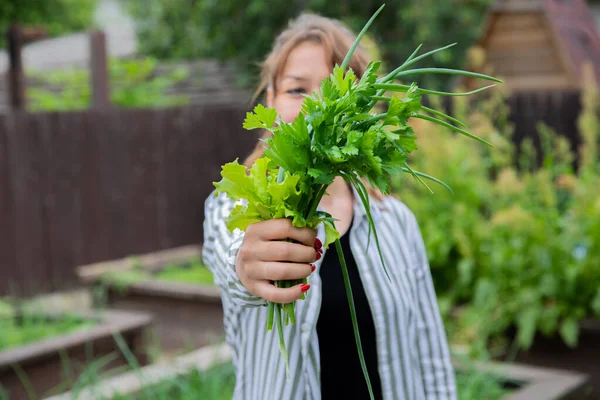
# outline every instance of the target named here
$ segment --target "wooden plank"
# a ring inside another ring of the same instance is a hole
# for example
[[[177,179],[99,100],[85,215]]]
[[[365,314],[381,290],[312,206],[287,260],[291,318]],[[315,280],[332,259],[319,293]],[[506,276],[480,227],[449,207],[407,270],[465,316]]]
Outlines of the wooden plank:
[[[11,25],[7,31],[6,36],[9,60],[8,81],[9,85],[8,98],[8,103],[13,110],[24,110],[26,106],[26,96],[25,91],[26,83],[23,64],[22,54],[22,50],[24,43],[22,28],[17,25]]]
[[[556,49],[548,46],[547,47],[543,47],[531,49],[526,50],[517,48],[516,49],[488,50],[486,54],[486,60],[503,59],[514,59],[526,57],[530,57],[538,59],[547,58],[553,58],[558,59]]]
[[[155,146],[153,150],[153,158],[156,168],[155,180],[157,195],[156,202],[156,206],[158,230],[158,244],[159,250],[170,248],[168,241],[168,208],[167,181],[168,177],[167,172],[166,158],[164,144],[164,138],[168,133],[166,132],[167,124],[170,115],[174,114],[174,108],[166,112],[162,112],[154,121],[152,134]]]
[[[57,163],[53,156],[52,151],[53,130],[55,122],[50,113],[39,113],[35,115],[39,120],[38,126],[39,146],[38,158],[43,167],[44,174],[43,179],[40,179],[39,192],[41,204],[41,211],[43,218],[43,253],[45,282],[48,283],[52,290],[56,289],[54,277],[56,267],[54,254],[57,249],[54,242],[57,238],[52,231],[53,216],[56,212],[56,193],[58,193],[58,182],[56,170]]]
[[[40,133],[43,129],[40,118],[34,115],[19,112],[14,114],[15,127],[8,136],[9,168],[11,172],[11,182],[10,189],[13,194],[13,213],[15,221],[13,233],[16,252],[16,267],[21,278],[18,289],[22,294],[39,292],[48,289],[48,264],[45,258],[44,228],[45,216],[43,212],[42,195],[42,184],[44,177],[44,167],[40,155]],[[35,276],[35,279],[27,279],[27,276]]]
[[[554,90],[567,89],[571,88],[570,83],[568,78],[562,75],[530,75],[526,76],[504,76],[504,81],[510,90],[518,91],[537,90]]]
[[[157,117],[163,111],[153,110],[139,110],[127,112],[128,119],[132,124],[130,131],[126,138],[128,150],[128,170],[132,174],[130,184],[131,190],[128,203],[129,222],[131,226],[130,246],[129,250],[137,254],[157,250],[159,246],[158,206],[157,202],[158,194],[156,176],[159,168],[157,164],[158,160],[155,156],[155,149],[160,146],[156,141],[154,125]]]
[[[183,229],[186,217],[184,205],[190,189],[188,185],[189,181],[184,177],[185,166],[189,159],[188,150],[188,144],[192,139],[190,123],[190,116],[192,112],[196,112],[197,108],[182,108],[173,110],[165,116],[163,141],[165,173],[165,191],[167,215],[165,222],[165,236],[162,243],[168,247],[174,247],[182,244],[186,235]],[[203,140],[198,131],[196,140]]]
[[[90,33],[89,39],[90,49],[90,85],[92,93],[91,98],[92,107],[96,109],[106,108],[110,106],[110,81],[108,67],[107,49],[106,42],[106,34],[102,31],[95,31]]]
[[[539,27],[525,28],[514,28],[494,29],[492,33],[493,37],[500,37],[523,38],[532,37],[536,35],[541,35],[545,34],[546,30],[544,26]]]
[[[189,116],[189,127],[190,131],[188,159],[185,164],[184,178],[190,189],[183,205],[189,213],[182,230],[184,234],[181,245],[200,243],[203,237],[203,207],[205,199],[210,194],[213,179],[208,168],[215,164],[215,155],[220,153],[229,148],[237,146],[235,142],[230,142],[224,148],[218,125],[224,121],[219,121],[218,117],[213,111],[213,107],[197,108]]]
[[[52,261],[53,270],[51,276],[52,285],[56,289],[65,289],[73,286],[78,282],[74,272],[74,267],[83,261],[83,245],[81,227],[81,204],[79,183],[81,179],[80,160],[79,154],[83,132],[79,129],[83,117],[81,113],[52,113],[46,115],[45,122],[48,129],[43,132],[41,137],[46,176],[44,183],[45,199],[45,209],[48,223],[46,241],[49,245],[49,257]]]
[[[512,12],[539,12],[543,11],[542,0],[502,0],[491,5],[491,9],[495,11]]]
[[[83,138],[81,149],[81,178],[80,185],[81,189],[82,227],[84,263],[89,263],[106,259],[111,253],[111,216],[106,199],[106,180],[105,171],[107,163],[106,157],[110,154],[107,137],[111,132],[105,130],[106,123],[104,114],[86,112],[82,125]]]
[[[487,64],[493,67],[494,73],[503,76],[511,75],[509,76],[529,75],[542,74],[546,75],[551,74],[561,75],[566,73],[558,62],[549,60],[541,60],[537,63],[535,59],[528,58],[524,59],[519,59],[515,60],[507,59],[492,61]]]
[[[496,17],[493,29],[494,33],[497,33],[507,31],[517,30],[538,29],[545,28],[542,14],[538,13],[526,13],[518,14],[513,13],[509,14],[501,14]]]
[[[492,50],[502,50],[522,48],[537,48],[551,46],[552,42],[550,33],[546,31],[537,31],[537,32],[524,36],[519,32],[504,33],[501,35],[491,35],[485,47]]]
[[[198,162],[193,165],[189,175],[199,174],[203,178],[197,181],[193,195],[194,203],[200,205],[194,215],[195,220],[203,222],[204,218],[203,206],[207,198],[215,188],[213,183],[220,179],[221,165],[234,159],[228,152],[237,147],[240,142],[232,139],[230,131],[223,126],[231,126],[235,118],[231,113],[226,116],[218,113],[218,107],[207,107],[202,114],[192,113],[191,126],[212,126],[209,137],[209,132],[203,130],[197,141],[200,146],[194,148]],[[190,236],[187,240],[191,243],[201,242],[203,238],[203,228],[202,223],[195,226],[191,225],[187,227]]]
[[[12,134],[12,121],[13,119],[11,115],[2,115],[0,118],[0,254],[2,254],[2,263],[0,263],[0,296],[8,295],[19,277],[16,262],[16,257],[14,241],[14,227],[13,208],[11,184],[11,174],[9,158],[10,154],[8,150],[8,136]]]
[[[109,237],[108,252],[102,259],[111,259],[128,255],[132,250],[133,230],[129,205],[132,194],[132,179],[133,171],[130,167],[129,160],[129,139],[134,128],[134,122],[131,116],[130,110],[116,109],[110,111],[94,112],[94,117],[102,119],[103,133],[106,147],[103,151],[103,166],[102,170],[103,182],[103,200],[107,210]]]

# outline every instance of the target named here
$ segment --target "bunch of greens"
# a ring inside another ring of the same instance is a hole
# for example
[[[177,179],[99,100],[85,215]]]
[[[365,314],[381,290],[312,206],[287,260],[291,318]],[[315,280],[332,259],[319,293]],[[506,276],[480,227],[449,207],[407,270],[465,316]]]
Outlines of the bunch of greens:
[[[348,65],[353,53],[362,37],[381,10],[383,5],[365,25],[340,66],[335,66],[331,75],[321,83],[320,91],[306,96],[300,115],[291,123],[277,121],[277,111],[259,105],[245,117],[244,129],[266,129],[273,135],[266,140],[265,156],[257,160],[249,171],[236,161],[222,166],[222,180],[216,183],[215,195],[225,193],[233,200],[238,202],[225,223],[229,230],[245,230],[251,223],[278,218],[291,218],[294,226],[315,228],[323,222],[326,230],[325,248],[334,242],[340,257],[360,361],[370,390],[370,384],[362,352],[348,274],[332,216],[316,209],[329,186],[338,175],[355,188],[365,208],[382,263],[385,268],[375,227],[370,212],[369,196],[364,180],[385,194],[389,193],[389,177],[401,172],[409,173],[424,185],[423,178],[437,179],[411,169],[407,162],[407,156],[416,149],[416,137],[408,122],[411,117],[430,121],[475,139],[486,142],[462,129],[464,125],[452,117],[421,105],[421,94],[446,95],[465,95],[485,90],[487,86],[472,92],[455,94],[422,89],[415,84],[405,85],[392,83],[397,79],[410,75],[429,73],[440,73],[471,76],[499,82],[500,80],[485,75],[457,70],[429,68],[407,69],[423,58],[448,48],[448,46],[417,56],[420,47],[400,66],[384,77],[378,78],[377,72],[381,62],[371,62],[359,81]],[[283,337],[283,324],[295,323],[294,304],[276,304],[269,302],[267,330],[271,330],[275,321],[279,334],[280,350],[287,363],[287,353]],[[371,112],[378,101],[389,102],[387,112],[378,115]],[[303,281],[278,281],[277,287],[291,287]],[[387,91],[405,93],[402,98],[384,96]]]

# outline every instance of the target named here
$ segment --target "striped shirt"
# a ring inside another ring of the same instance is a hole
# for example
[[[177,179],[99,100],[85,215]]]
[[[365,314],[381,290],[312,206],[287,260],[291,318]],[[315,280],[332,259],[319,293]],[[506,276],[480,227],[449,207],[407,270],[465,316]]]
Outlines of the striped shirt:
[[[417,222],[412,212],[399,199],[389,196],[380,201],[371,198],[371,211],[377,230],[386,267],[390,278],[386,277],[373,236],[367,249],[369,231],[367,215],[354,190],[354,214],[352,227],[349,233],[351,249],[357,264],[374,320],[378,353],[378,368],[384,400],[452,400],[457,398],[455,379],[445,332],[439,312],[423,241]],[[284,327],[285,342],[289,354],[290,380],[286,378],[285,364],[279,352],[277,330],[266,331],[267,308],[265,300],[248,292],[241,283],[235,271],[235,258],[243,240],[244,233],[238,230],[229,233],[224,222],[235,203],[222,194],[215,198],[213,192],[205,202],[203,260],[213,274],[222,296],[226,339],[232,350],[232,357],[236,372],[235,400],[321,400],[319,343],[316,328],[321,302],[321,282],[318,272],[323,257],[316,263],[317,271],[308,277],[311,288],[305,300],[296,301],[296,323]],[[325,231],[322,225],[318,228],[318,237],[324,242]]]

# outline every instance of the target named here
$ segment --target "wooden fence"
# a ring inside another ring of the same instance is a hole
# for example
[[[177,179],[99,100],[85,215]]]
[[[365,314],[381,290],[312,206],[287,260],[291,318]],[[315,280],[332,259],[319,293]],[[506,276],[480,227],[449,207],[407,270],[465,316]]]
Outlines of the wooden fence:
[[[577,91],[560,91],[556,92],[535,92],[514,94],[506,100],[510,108],[510,115],[509,119],[514,126],[514,140],[517,145],[521,144],[524,138],[531,137],[535,146],[539,150],[541,146],[537,129],[538,122],[542,121],[562,136],[569,138],[573,151],[577,151],[581,143],[577,122],[579,116],[581,112],[581,94]],[[543,161],[538,156],[538,166]]]
[[[504,100],[509,109],[508,119],[514,130],[512,139],[517,146],[517,152],[524,138],[531,138],[539,154],[541,147],[538,131],[538,123],[542,121],[559,135],[566,137],[569,141],[573,151],[577,152],[582,142],[580,136],[577,123],[579,116],[582,111],[581,96],[580,91],[538,91],[513,93]],[[452,97],[444,97],[442,101],[442,107],[452,115],[454,112],[453,101]],[[475,96],[471,97],[472,102],[482,101],[486,98],[485,94],[479,97]],[[541,165],[541,155],[536,162]],[[424,103],[428,103],[426,97]]]
[[[0,295],[12,293],[34,293],[68,287],[76,284],[73,266],[202,241],[203,204],[213,187],[212,182],[219,179],[220,164],[246,156],[256,142],[256,133],[242,130],[241,125],[247,106],[217,105],[160,110],[121,110],[34,114],[14,113],[0,116]],[[579,93],[537,94],[512,95],[507,101],[511,108],[511,120],[515,125],[514,139],[518,144],[525,137],[536,137],[536,124],[541,119],[570,139],[575,148],[579,143],[576,122],[580,109]]]
[[[256,134],[242,129],[241,125],[247,106],[211,106],[156,110],[116,110],[63,113],[28,114],[19,112],[0,116],[0,294],[31,294],[68,287],[76,283],[74,269],[77,265],[202,241],[203,202],[213,189],[212,182],[220,178],[220,165],[239,157],[244,158],[256,142]]]

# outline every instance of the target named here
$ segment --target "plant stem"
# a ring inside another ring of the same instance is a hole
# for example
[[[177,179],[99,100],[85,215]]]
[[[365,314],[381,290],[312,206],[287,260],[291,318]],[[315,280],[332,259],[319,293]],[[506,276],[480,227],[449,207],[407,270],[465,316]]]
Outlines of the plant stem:
[[[349,278],[349,275],[342,248],[339,239],[334,242],[335,244],[342,270],[350,311],[357,348],[361,367],[366,380],[371,400],[374,400],[374,396],[371,383],[365,361],[361,342],[356,313],[351,286]]]
[[[313,199],[312,203],[310,207],[309,212],[306,218],[308,219],[312,218],[313,215],[316,211],[320,202],[326,191],[327,187],[326,185],[321,185],[321,186],[317,192],[317,193]]]
[[[342,63],[341,68],[345,71],[349,64],[352,56],[358,45],[360,41],[365,34],[372,23],[377,16],[382,10],[384,8],[385,4],[376,11],[363,28],[358,35],[355,40],[353,44],[347,53]]]
[[[418,88],[417,91],[421,94],[430,94],[444,96],[467,96],[478,93],[495,86],[495,84],[484,86],[484,87],[467,92],[461,92],[457,93],[449,92],[438,91],[426,89]],[[394,84],[382,83],[377,83],[373,86],[377,89],[387,90],[395,92],[406,92],[410,89],[409,85]]]
[[[420,45],[407,60],[400,66],[380,80],[383,83],[391,82],[396,78],[399,72],[400,72],[409,66],[414,64],[424,58],[434,54],[435,53],[445,50],[456,45],[456,43],[451,44],[441,48],[435,49],[413,59],[414,56],[421,46]]]
[[[395,76],[396,78],[408,75],[416,75],[432,73],[445,74],[464,76],[479,78],[496,82],[503,83],[500,79],[492,77],[488,75],[466,71],[454,69],[442,68],[418,68],[420,69],[407,70],[398,72]]]
[[[455,45],[457,43],[453,43],[444,47],[432,50],[420,56],[415,58],[416,55],[422,46],[423,45],[419,45],[415,50],[406,60],[403,64],[387,75],[376,82],[380,83],[386,83],[391,82],[395,79],[397,74],[405,68],[417,62],[422,59],[435,53],[449,48]],[[370,110],[375,104],[377,100],[374,97],[369,104],[368,109]],[[385,89],[380,89],[377,93],[377,97],[381,96],[385,93]]]
[[[267,321],[267,331],[268,331],[272,330],[273,326],[274,314],[274,309],[276,305],[274,302],[268,302]]]
[[[447,128],[453,130],[466,136],[481,142],[491,147],[495,147],[491,143],[468,132],[460,128],[454,126],[446,122],[436,118],[421,114],[419,114],[414,116],[414,118],[417,118],[432,122]]]
[[[286,369],[286,375],[289,381],[290,376],[289,369],[289,359],[285,344],[283,332],[282,320],[281,309],[281,304],[277,304],[275,307],[275,320],[278,332],[279,340],[279,346],[280,352],[285,361]]]

